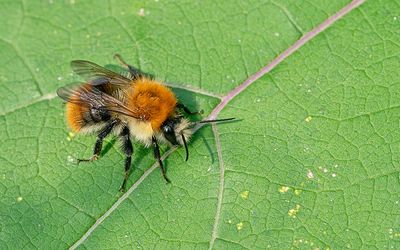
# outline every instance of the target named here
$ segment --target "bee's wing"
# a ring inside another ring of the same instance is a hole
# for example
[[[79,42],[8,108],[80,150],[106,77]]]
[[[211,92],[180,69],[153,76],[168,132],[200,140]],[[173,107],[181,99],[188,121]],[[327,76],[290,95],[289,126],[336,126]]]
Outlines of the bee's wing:
[[[85,84],[80,86],[74,87],[68,86],[62,87],[57,90],[57,95],[64,100],[68,102],[83,105],[88,106],[95,109],[102,109],[132,117],[137,119],[141,118],[134,112],[127,107],[119,100],[110,95],[99,90],[95,87]]]
[[[112,84],[119,86],[127,86],[132,80],[117,73],[100,66],[92,62],[83,60],[75,60],[71,62],[71,67],[74,72],[86,80],[92,85]]]

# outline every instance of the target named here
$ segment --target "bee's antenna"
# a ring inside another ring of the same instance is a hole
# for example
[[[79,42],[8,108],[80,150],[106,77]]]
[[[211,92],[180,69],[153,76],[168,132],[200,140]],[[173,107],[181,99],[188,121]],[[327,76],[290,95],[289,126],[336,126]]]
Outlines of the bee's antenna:
[[[221,119],[205,120],[195,122],[197,123],[210,123],[217,122],[221,122],[233,120],[236,118],[223,118],[225,119]]]
[[[185,149],[186,153],[186,157],[185,161],[188,161],[189,155],[189,153],[186,140],[183,134],[181,134],[182,139]]]

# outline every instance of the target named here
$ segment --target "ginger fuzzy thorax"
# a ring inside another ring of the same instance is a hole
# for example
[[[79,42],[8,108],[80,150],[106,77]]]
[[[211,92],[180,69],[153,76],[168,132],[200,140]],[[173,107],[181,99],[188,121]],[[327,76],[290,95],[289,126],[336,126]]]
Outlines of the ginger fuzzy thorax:
[[[160,82],[142,77],[140,79],[133,81],[129,90],[127,91],[126,106],[133,110],[137,116],[138,119],[142,121],[149,121],[153,130],[157,131],[165,120],[166,120],[174,113],[177,102],[176,97],[172,90]]]

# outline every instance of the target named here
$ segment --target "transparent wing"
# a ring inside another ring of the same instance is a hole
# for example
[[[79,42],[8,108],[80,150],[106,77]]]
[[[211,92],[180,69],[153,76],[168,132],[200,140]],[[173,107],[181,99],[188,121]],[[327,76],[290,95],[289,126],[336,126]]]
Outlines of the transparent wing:
[[[62,87],[57,90],[57,95],[64,100],[68,102],[88,106],[97,109],[105,109],[117,113],[132,117],[138,119],[141,117],[127,107],[119,100],[110,95],[107,94],[88,84],[84,84],[76,87],[68,86]]]
[[[119,86],[125,86],[131,82],[131,79],[128,78],[117,73],[107,69],[92,62],[83,60],[75,60],[71,62],[71,67],[74,72],[86,80],[92,85],[112,84]]]
[[[81,104],[92,107],[97,108],[105,105],[97,91],[93,89],[90,85],[84,84],[80,86],[68,86],[62,87],[57,90],[57,95],[65,101],[77,104]]]

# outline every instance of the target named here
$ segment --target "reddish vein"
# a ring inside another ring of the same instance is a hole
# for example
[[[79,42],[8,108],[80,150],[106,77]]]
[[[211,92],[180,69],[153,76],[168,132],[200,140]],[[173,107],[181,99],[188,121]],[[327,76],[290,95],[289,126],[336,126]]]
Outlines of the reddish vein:
[[[255,81],[270,71],[285,59],[307,42],[316,36],[335,22],[355,8],[362,4],[366,0],[354,0],[338,12],[326,20],[311,31],[306,34],[294,44],[276,58],[269,64],[251,76],[240,85],[228,93],[223,97],[221,102],[212,112],[207,119],[215,119],[223,108],[236,96],[239,94]],[[70,249],[75,249],[83,243],[91,234],[114,210],[141,184],[144,179],[154,171],[157,167],[156,162],[151,168],[147,170],[143,176],[122,196],[118,200],[113,206],[102,215],[90,228]],[[210,249],[212,248],[217,235],[218,224],[220,219],[220,214],[221,204],[220,204],[215,218],[213,229],[212,238],[210,242]],[[223,174],[224,170],[222,165],[220,180],[220,189],[223,188],[224,178]],[[165,159],[170,154],[176,150],[176,148],[172,148],[163,155],[162,159]],[[222,190],[219,190],[218,203],[222,201]],[[199,125],[193,130],[196,131],[206,124],[197,124]],[[219,159],[222,163],[222,156],[220,153],[220,149],[218,149],[219,153]],[[219,139],[215,138],[218,140],[217,145],[219,144]]]
[[[207,119],[215,119],[223,108],[235,97],[248,87],[250,85],[261,77],[269,72],[285,59],[289,56],[296,51],[306,43],[315,37],[330,26],[335,22],[366,1],[364,0],[354,0],[349,4],[347,5],[338,12],[324,21],[324,22],[306,34],[286,50],[274,59],[271,63],[264,67],[244,81],[243,83],[234,89],[224,96],[219,104],[212,112]]]
[[[208,118],[210,120],[216,118],[220,112],[233,98],[239,94],[255,81],[273,69],[281,62],[301,47],[307,42],[316,36],[331,25],[336,21],[364,2],[364,0],[354,0],[349,4],[315,28],[306,34],[290,47],[276,58],[269,64],[251,76],[240,85],[223,97],[219,105],[211,113]],[[225,168],[224,168],[220,142],[217,133],[216,127],[213,125],[213,129],[216,140],[218,157],[220,164],[220,184],[217,204],[217,208],[210,241],[209,249],[213,249],[215,241],[217,237],[223,196],[224,176]]]

